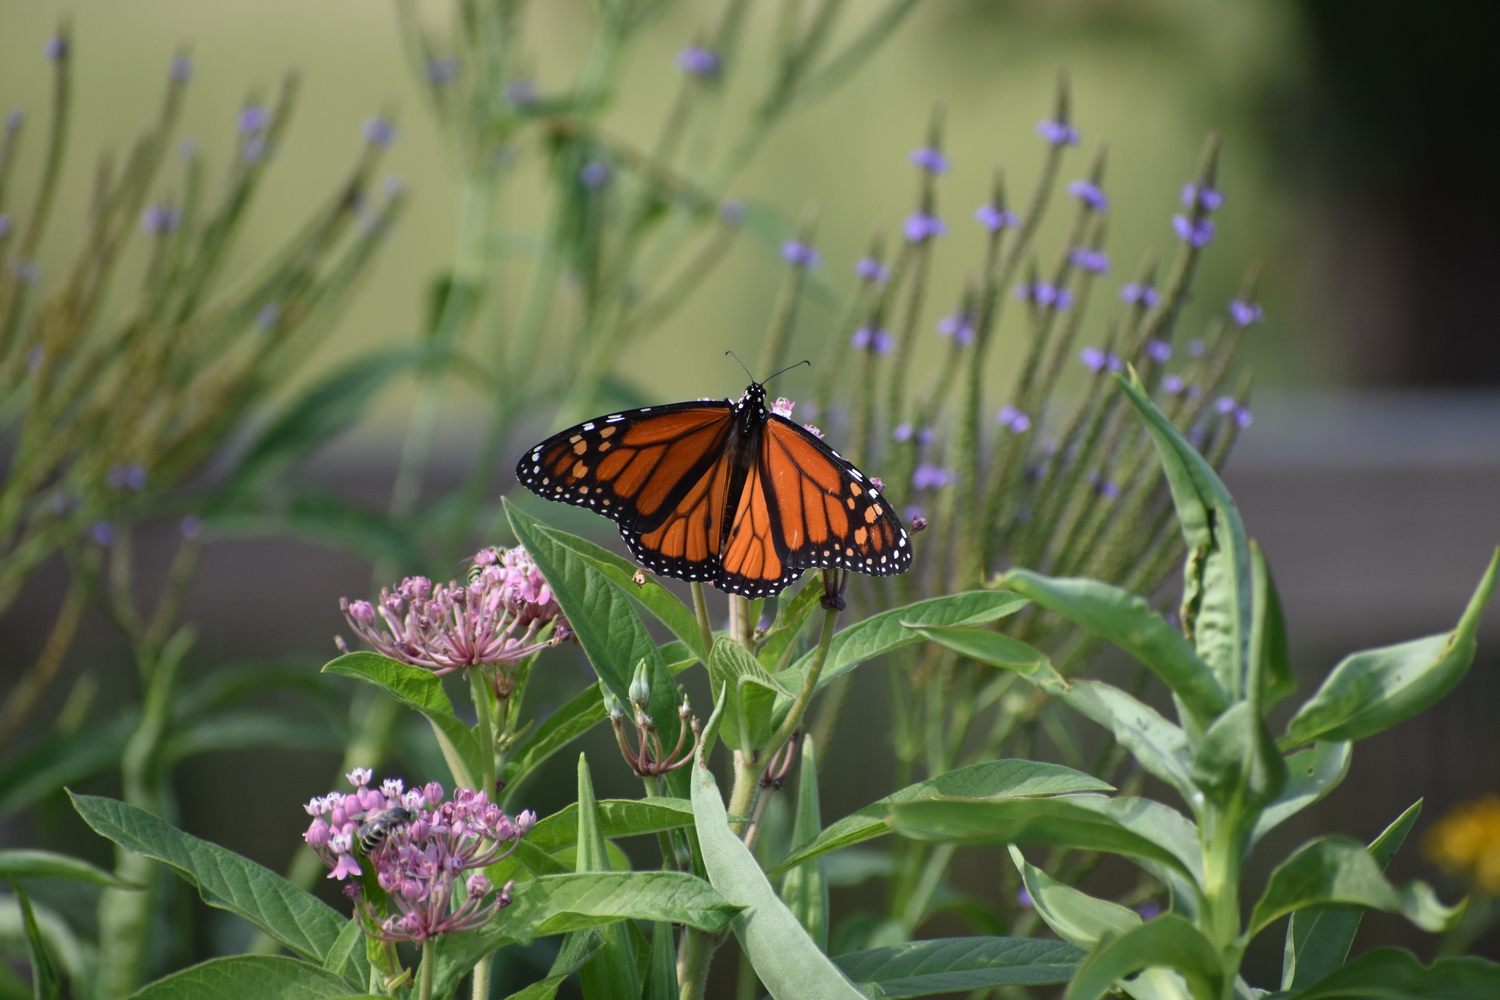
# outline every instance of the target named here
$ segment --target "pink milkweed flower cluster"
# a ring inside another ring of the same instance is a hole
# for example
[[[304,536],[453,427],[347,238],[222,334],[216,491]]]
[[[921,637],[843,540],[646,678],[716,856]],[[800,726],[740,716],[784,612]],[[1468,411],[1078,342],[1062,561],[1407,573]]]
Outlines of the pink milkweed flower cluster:
[[[510,883],[496,891],[481,869],[506,857],[535,823],[536,815],[528,810],[512,818],[479,791],[458,788],[449,802],[439,782],[407,790],[399,779],[387,779],[378,787],[371,787],[372,771],[358,767],[347,775],[356,790],[315,798],[303,807],[314,819],[303,837],[337,880],[363,875],[361,838],[371,820],[399,809],[399,820],[388,822],[364,861],[373,866],[375,878],[395,912],[381,918],[368,898],[357,903],[375,929],[371,935],[381,940],[421,942],[431,937],[481,927],[510,902]]]
[[[339,602],[346,619],[355,633],[382,654],[441,675],[478,665],[513,663],[549,645],[558,645],[572,634],[548,585],[524,547],[508,549],[486,548],[475,555],[468,582],[437,585],[425,577],[406,577],[394,591],[383,588],[377,603],[360,600]],[[537,636],[546,625],[555,623],[551,638],[539,642]],[[348,652],[340,637],[339,648]]]

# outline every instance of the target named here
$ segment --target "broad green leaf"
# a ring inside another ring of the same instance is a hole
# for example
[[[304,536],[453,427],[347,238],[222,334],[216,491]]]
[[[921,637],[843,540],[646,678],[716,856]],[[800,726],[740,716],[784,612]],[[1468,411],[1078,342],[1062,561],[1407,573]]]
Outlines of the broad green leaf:
[[[501,775],[508,796],[516,785],[551,756],[607,718],[599,683],[594,683],[547,717],[510,756],[503,767]]]
[[[890,809],[891,829],[909,838],[963,844],[1032,844],[1104,851],[1175,868],[1195,882],[1201,882],[1202,862],[1195,829],[1179,813],[1148,799],[1131,797],[1112,799],[1090,793],[1049,798],[931,798],[895,804]]]
[[[663,921],[684,924],[713,934],[725,928],[740,908],[703,880],[686,873],[670,871],[615,871],[543,876],[517,884],[512,890],[512,901],[491,926],[479,932],[493,937],[496,947],[511,940],[527,945],[536,937],[560,934],[627,920]]]
[[[897,804],[942,796],[980,799],[994,796],[1021,797],[1052,796],[1078,792],[1113,791],[1112,787],[1094,777],[1060,765],[1028,760],[998,760],[971,765],[907,787],[831,824],[809,844],[799,846],[770,873],[773,877],[811,858],[890,833],[889,817],[891,808]]]
[[[1213,467],[1150,400],[1134,371],[1128,380],[1116,373],[1115,379],[1144,420],[1159,454],[1188,552],[1184,573],[1183,628],[1200,660],[1208,665],[1225,697],[1231,701],[1246,697],[1244,687],[1248,664],[1252,590],[1248,543],[1237,508]]]
[[[1194,785],[1240,830],[1252,826],[1262,808],[1276,799],[1287,783],[1287,769],[1252,701],[1236,702],[1215,720],[1205,733],[1194,757],[1192,775]]]
[[[827,951],[829,921],[829,892],[823,869],[823,857],[815,857],[787,871],[781,887],[781,897],[820,949]],[[797,801],[791,843],[797,845],[811,843],[821,831],[821,818],[818,788],[817,756],[813,736],[803,737],[799,769]]]
[[[1186,705],[1203,728],[1228,705],[1225,693],[1208,666],[1200,660],[1189,640],[1150,608],[1145,599],[1120,588],[1092,579],[1048,577],[1023,568],[1007,572],[1000,584],[1119,646],[1155,673]]]
[[[81,994],[95,972],[97,953],[90,942],[82,941],[64,916],[33,900],[30,905],[31,916],[49,959],[71,984],[75,994]],[[0,896],[0,944],[14,952],[30,948],[26,914],[21,907],[19,894],[13,892],[7,896]],[[10,1000],[5,973],[11,971],[9,966],[0,961],[0,995]],[[24,1000],[34,1000],[33,990],[27,984],[21,994]]]
[[[910,629],[929,627],[969,627],[986,624],[1019,611],[1029,602],[1018,595],[999,591],[971,591],[922,601],[863,619],[838,632],[833,636],[818,684],[819,691],[835,678],[869,659],[923,640]],[[777,677],[789,690],[797,691],[816,654],[813,648]]]
[[[343,750],[346,740],[325,723],[301,721],[282,712],[242,710],[216,713],[175,730],[163,741],[159,750],[160,759],[166,764],[200,753],[265,748],[336,751]]]
[[[820,605],[823,594],[823,585],[821,576],[814,575],[790,601],[783,601],[776,620],[757,654],[757,658],[768,671],[777,672],[784,656],[788,655],[810,616]]]
[[[310,963],[282,956],[242,955],[212,959],[173,973],[151,983],[133,995],[132,1000],[244,1000],[249,997],[265,1000],[352,1000],[349,982]]]
[[[1500,965],[1483,958],[1468,956],[1437,959],[1431,966],[1423,966],[1413,954],[1403,949],[1380,948],[1359,957],[1291,996],[1295,1000],[1451,1000],[1492,1000],[1500,995]]]
[[[818,947],[797,919],[776,894],[748,847],[732,832],[718,787],[701,751],[688,768],[698,836],[704,864],[712,884],[731,903],[745,907],[732,923],[735,933],[762,983],[775,1000],[860,1000],[864,997]]]
[[[720,638],[715,643],[709,662],[710,681],[715,689],[723,685],[729,694],[720,732],[727,745],[747,753],[764,748],[773,735],[773,712],[778,696],[789,701],[793,694],[762,667],[758,661],[730,638]]]
[[[1257,677],[1260,688],[1260,711],[1263,716],[1275,703],[1296,691],[1296,680],[1291,666],[1287,632],[1283,612],[1271,572],[1259,545],[1252,538],[1250,545],[1253,598],[1253,617],[1250,641],[1250,661],[1253,674]]]
[[[128,713],[98,728],[81,730],[70,734],[55,734],[7,763],[0,771],[0,818],[24,809],[45,797],[95,775],[118,767],[128,740],[137,727],[139,719],[135,713]]]
[[[1068,981],[1083,955],[1065,942],[1026,938],[976,936],[915,941],[896,946],[843,954],[834,958],[834,963],[870,997],[892,999],[985,990],[1003,986],[1049,985]]]
[[[1199,1000],[1216,1000],[1224,995],[1225,975],[1218,951],[1193,924],[1170,912],[1111,940],[1089,955],[1080,966],[1065,995],[1066,1000],[1096,1000],[1113,990],[1117,981],[1147,967],[1162,967],[1177,971],[1185,977]]]
[[[363,949],[366,940],[360,918],[356,915],[346,922],[339,936],[328,950],[322,964],[324,970],[337,975],[344,975],[346,967],[355,951]]]
[[[601,942],[598,952],[579,969],[585,1000],[602,1000],[614,996],[633,998],[640,996],[641,986],[633,943],[624,924],[617,922],[598,927],[596,931]],[[599,812],[585,755],[580,753],[577,770],[577,845],[576,872],[580,874],[608,872],[611,867],[601,827]]]
[[[66,879],[121,889],[140,889],[144,887],[122,880],[111,873],[80,859],[46,850],[15,849],[0,851],[0,878],[16,879],[41,877]]]
[[[1252,843],[1291,816],[1325,796],[1340,783],[1348,772],[1352,756],[1352,744],[1346,741],[1318,742],[1314,747],[1297,752],[1285,758],[1288,775],[1288,781],[1278,797],[1261,813],[1252,834]]]
[[[1480,616],[1493,594],[1500,558],[1498,549],[1457,626],[1452,631],[1396,645],[1354,653],[1340,662],[1289,723],[1286,736],[1280,741],[1284,748],[1300,746],[1319,740],[1357,740],[1379,733],[1429,708],[1462,679],[1473,659]]]
[[[19,883],[12,879],[11,886],[20,906],[25,930],[35,1000],[59,1000],[61,993],[61,982],[56,968],[49,954],[35,916],[29,897]]]
[[[555,538],[544,525],[508,502],[503,505],[514,533],[534,559],[556,597],[596,673],[623,703],[628,703],[628,689],[636,665],[644,659],[654,675],[662,655],[635,612],[630,599],[591,562]],[[660,720],[664,729],[668,720]]]
[[[1084,952],[1091,951],[1104,937],[1124,934],[1144,923],[1135,911],[1106,900],[1098,899],[1051,878],[1042,870],[1027,863],[1019,849],[1012,843],[1009,851],[1038,915],[1063,941]]]
[[[127,850],[164,863],[197,888],[205,903],[233,913],[252,923],[298,955],[322,963],[346,926],[347,919],[323,902],[270,870],[219,846],[184,833],[146,811],[117,800],[69,793],[76,809],[91,829]],[[369,970],[361,951],[351,958],[357,970],[352,979],[362,982]]]
[[[670,798],[646,798],[642,799],[610,799],[597,801],[598,828],[603,837],[610,840],[628,836],[654,833],[692,825],[694,815],[689,800]],[[539,820],[525,838],[527,842],[549,853],[554,853],[578,842],[579,804],[574,802],[558,812]]]
[[[1341,904],[1402,913],[1424,930],[1445,931],[1461,916],[1462,906],[1450,909],[1438,905],[1428,888],[1416,882],[1398,889],[1385,878],[1382,865],[1365,846],[1347,837],[1327,836],[1310,841],[1274,870],[1252,914],[1246,938],[1252,938],[1278,917],[1314,906]]]
[[[1025,675],[1033,674],[1046,658],[1041,652],[1020,641],[990,629],[972,628],[927,627],[913,629],[924,638],[940,644],[964,656],[986,664],[1003,667]]]
[[[556,544],[570,550],[587,561],[592,567],[629,597],[639,603],[663,624],[702,662],[706,662],[708,651],[703,648],[702,634],[694,612],[656,580],[654,576],[641,570],[637,565],[583,538],[560,531],[539,522],[537,530],[545,534]],[[638,573],[644,582],[638,585],[635,580]]]
[[[676,968],[676,953],[672,924],[665,922],[657,922],[653,925],[651,941],[650,962],[646,973],[643,1000],[677,1000],[679,992]]]
[[[376,653],[360,651],[340,656],[323,667],[324,672],[361,679],[380,687],[399,702],[419,712],[431,723],[457,783],[466,788],[477,788],[477,776],[481,774],[481,748],[472,730],[455,715],[452,704],[439,678],[431,671],[403,663]]]

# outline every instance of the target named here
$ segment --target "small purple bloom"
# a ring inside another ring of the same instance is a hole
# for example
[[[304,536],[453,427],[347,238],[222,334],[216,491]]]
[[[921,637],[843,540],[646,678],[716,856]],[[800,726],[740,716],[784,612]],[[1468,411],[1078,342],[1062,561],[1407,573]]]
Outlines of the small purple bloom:
[[[201,520],[197,514],[189,514],[183,518],[180,524],[180,531],[184,539],[193,540],[197,538],[201,530]]]
[[[1172,355],[1172,344],[1162,340],[1154,339],[1147,341],[1145,347],[1146,353],[1153,360],[1160,364],[1165,363]]]
[[[1066,311],[1072,303],[1072,294],[1070,290],[1057,287],[1045,282],[1036,281],[1016,285],[1014,292],[1016,298],[1021,301],[1031,302],[1040,307],[1051,307],[1058,311]]]
[[[793,265],[808,268],[817,267],[821,260],[821,254],[811,246],[799,240],[790,240],[783,243],[781,247],[781,253],[784,260]]]
[[[912,485],[914,489],[940,488],[948,483],[949,477],[948,473],[944,470],[928,463],[920,463],[914,472],[912,478]]]
[[[1193,358],[1201,357],[1205,352],[1205,345],[1203,341],[1195,338],[1189,341],[1187,348],[1188,354]]]
[[[363,136],[366,142],[383,149],[388,148],[395,142],[397,135],[397,129],[395,125],[383,117],[377,115],[369,119],[363,127]]]
[[[1263,317],[1260,305],[1254,302],[1248,302],[1235,298],[1229,305],[1229,310],[1234,323],[1242,328],[1261,322]]]
[[[1030,417],[1024,412],[1012,406],[1008,405],[1000,410],[997,416],[999,423],[1007,428],[1014,434],[1021,434],[1029,430],[1031,423]]]
[[[910,423],[902,423],[892,430],[892,438],[897,442],[903,443],[907,441],[911,438],[914,429]]]
[[[95,523],[90,530],[91,537],[97,544],[107,547],[111,545],[114,539],[114,531],[110,522],[102,520]]]
[[[939,151],[931,147],[925,146],[910,153],[908,159],[915,166],[931,174],[942,174],[948,172],[950,165],[949,160]]]
[[[1181,194],[1181,203],[1184,208],[1190,211],[1194,208],[1195,203],[1201,205],[1205,210],[1211,212],[1223,205],[1224,199],[1222,192],[1217,189],[1209,187],[1200,187],[1194,182],[1190,182],[1184,185]]]
[[[923,517],[922,509],[918,506],[914,504],[906,507],[903,513],[905,520],[909,523],[913,522]]]
[[[924,426],[917,429],[915,433],[915,437],[918,444],[922,446],[930,445],[935,439],[935,431],[929,426]]]
[[[243,108],[237,117],[237,130],[243,135],[252,135],[259,132],[265,128],[269,120],[269,115],[264,105],[252,104]]]
[[[180,84],[185,84],[190,81],[193,69],[193,62],[188,56],[180,54],[174,57],[169,67],[169,79]]]
[[[584,165],[579,172],[579,180],[586,188],[597,189],[605,185],[611,178],[611,170],[607,164],[598,160],[593,160]]]
[[[281,315],[281,306],[275,302],[267,302],[256,312],[255,321],[257,327],[263,331],[269,331],[276,325]]]
[[[439,56],[429,60],[426,66],[426,74],[428,82],[435,86],[442,86],[450,84],[457,79],[460,69],[459,61],[455,58],[450,56]],[[505,96],[510,97],[509,88]]]
[[[534,80],[522,78],[508,82],[504,92],[505,100],[515,108],[525,108],[530,107],[538,103],[540,99],[540,92]]]
[[[5,124],[7,131],[14,131],[20,128],[25,119],[25,112],[21,109],[14,109],[7,113]]]
[[[676,59],[677,66],[688,74],[701,79],[708,79],[717,76],[721,67],[720,57],[715,51],[697,46],[688,46],[677,52]]]
[[[873,282],[877,284],[884,284],[890,279],[890,270],[879,261],[871,257],[863,257],[855,263],[855,274],[863,280]]]
[[[985,228],[994,233],[1006,228],[1012,228],[1019,225],[1019,219],[1014,212],[989,204],[985,204],[976,209],[974,216]]]
[[[972,323],[967,315],[961,312],[956,312],[941,319],[937,324],[936,329],[941,336],[950,337],[960,346],[967,346],[973,342],[975,333]]]
[[[932,238],[944,235],[947,230],[946,223],[939,217],[919,211],[909,216],[906,220],[903,228],[907,240],[912,243],[920,243]]]
[[[1148,922],[1153,920],[1161,914],[1161,907],[1154,901],[1147,901],[1136,908],[1136,911],[1144,921]]]
[[[734,200],[727,200],[720,205],[718,214],[721,222],[729,226],[739,226],[745,220],[745,208],[742,202]]]
[[[1237,401],[1231,396],[1226,395],[1221,397],[1215,401],[1215,409],[1222,414],[1228,414],[1233,412],[1239,405]]]
[[[1108,499],[1116,499],[1120,494],[1119,487],[1097,471],[1091,470],[1086,477],[1087,481],[1093,486],[1096,492]]]
[[[154,235],[169,233],[175,231],[180,223],[180,210],[173,206],[154,204],[145,209],[142,215],[141,226],[144,232]]]
[[[1079,199],[1092,211],[1100,214],[1108,209],[1108,198],[1096,184],[1085,180],[1077,180],[1069,184],[1067,189],[1069,194]]]
[[[1075,248],[1070,255],[1072,263],[1081,270],[1096,274],[1106,274],[1109,269],[1109,257],[1104,251],[1084,248]]]
[[[1036,130],[1051,146],[1077,145],[1081,139],[1076,129],[1064,122],[1052,120],[1044,120],[1036,125]]]
[[[1028,909],[1033,908],[1034,904],[1033,898],[1025,888],[1021,888],[1016,894],[1016,901],[1019,906],[1024,909]]]
[[[147,474],[144,466],[138,463],[113,465],[106,473],[106,484],[112,489],[122,491],[127,489],[137,492],[144,491],[147,481]]]
[[[68,43],[62,36],[54,36],[44,44],[43,53],[44,57],[50,61],[57,61],[65,57],[68,51]]]
[[[1107,362],[1107,356],[1104,351],[1091,345],[1082,349],[1079,353],[1079,361],[1092,371],[1097,372],[1103,369]]]
[[[1182,379],[1175,375],[1168,375],[1163,377],[1160,384],[1162,390],[1168,394],[1174,396],[1182,392],[1184,387],[1184,383]]]
[[[1160,296],[1156,289],[1149,285],[1131,282],[1120,289],[1120,298],[1128,304],[1138,304],[1147,308],[1154,308],[1160,302]]]
[[[1214,225],[1212,221],[1206,218],[1195,221],[1184,215],[1174,215],[1172,221],[1173,228],[1179,238],[1194,248],[1200,248],[1210,243],[1214,235]]]
[[[1234,418],[1239,427],[1244,428],[1249,427],[1253,420],[1252,414],[1249,409],[1244,407],[1238,407],[1234,412]]]
[[[851,337],[851,343],[855,348],[862,349],[872,347],[879,354],[888,354],[894,347],[894,338],[887,330],[877,328],[875,329],[865,326],[856,330]]]

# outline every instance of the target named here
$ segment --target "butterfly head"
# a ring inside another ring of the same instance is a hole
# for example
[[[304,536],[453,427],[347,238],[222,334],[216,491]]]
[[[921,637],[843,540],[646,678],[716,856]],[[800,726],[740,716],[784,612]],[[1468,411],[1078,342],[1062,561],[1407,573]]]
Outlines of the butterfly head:
[[[751,382],[735,405],[735,414],[744,414],[748,412],[751,416],[761,417],[765,415],[765,405],[766,391],[763,383]]]

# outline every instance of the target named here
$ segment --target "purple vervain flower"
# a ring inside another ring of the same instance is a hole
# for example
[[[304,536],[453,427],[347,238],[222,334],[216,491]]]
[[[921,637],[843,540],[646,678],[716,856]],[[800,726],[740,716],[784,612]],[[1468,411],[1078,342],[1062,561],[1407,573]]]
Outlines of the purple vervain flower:
[[[1128,304],[1136,305],[1138,304],[1146,308],[1153,308],[1160,303],[1160,295],[1152,285],[1132,282],[1123,286],[1120,291],[1120,298]]]
[[[1172,221],[1173,228],[1179,238],[1194,248],[1200,248],[1210,243],[1214,235],[1214,224],[1210,219],[1204,218],[1195,221],[1185,215],[1174,215]]]
[[[796,403],[785,397],[778,397],[771,407],[771,412],[785,418],[790,419]]]
[[[1145,347],[1147,355],[1158,364],[1162,364],[1169,360],[1172,354],[1172,345],[1166,341],[1157,339],[1147,340]]]
[[[1161,908],[1155,901],[1149,900],[1136,907],[1136,911],[1144,921],[1148,922],[1153,920],[1161,914]]]
[[[430,59],[426,66],[426,76],[429,84],[436,86],[442,86],[453,83],[457,78],[460,70],[459,60],[450,56],[438,56]]]
[[[1028,909],[1033,908],[1034,902],[1029,892],[1024,888],[1017,890],[1016,897],[1016,902],[1021,908]]]
[[[1085,180],[1077,180],[1069,184],[1067,189],[1069,194],[1079,199],[1092,211],[1100,214],[1108,209],[1108,198],[1096,184]]]
[[[1072,303],[1072,294],[1070,290],[1057,287],[1043,281],[1033,281],[1016,285],[1014,293],[1018,300],[1032,303],[1040,307],[1051,307],[1059,311],[1066,311]]]
[[[910,423],[902,423],[893,429],[892,434],[893,440],[899,443],[903,443],[909,440],[912,436],[913,428]]]
[[[930,445],[937,438],[934,429],[929,426],[923,426],[916,429],[915,434],[915,438],[918,444],[922,446]]]
[[[1242,328],[1261,322],[1263,318],[1261,308],[1258,303],[1235,299],[1230,302],[1229,309],[1232,319],[1236,325]]]
[[[1109,269],[1109,257],[1104,251],[1079,247],[1073,250],[1070,255],[1071,262],[1081,270],[1095,274],[1106,274]]]
[[[245,106],[240,112],[237,119],[237,130],[243,135],[253,135],[263,130],[269,122],[269,114],[264,106],[255,104]]]
[[[1242,406],[1235,409],[1234,414],[1234,419],[1240,428],[1246,428],[1252,423],[1253,419],[1252,415],[1249,409]]]
[[[817,267],[821,261],[821,254],[810,245],[799,240],[790,240],[783,243],[781,247],[782,258],[794,266],[809,268]]]
[[[1222,414],[1228,414],[1233,412],[1239,405],[1237,401],[1231,396],[1226,395],[1221,397],[1215,401],[1215,409]]]
[[[924,211],[919,211],[909,216],[902,227],[906,238],[910,243],[920,243],[930,239],[944,235],[947,231],[946,223],[939,217],[929,214]]]
[[[912,486],[916,489],[939,488],[947,484],[950,475],[944,470],[928,463],[920,463],[912,475]]]
[[[915,166],[931,174],[942,174],[948,172],[950,165],[949,160],[938,150],[929,146],[924,146],[910,153],[908,159]]]
[[[175,231],[180,223],[181,213],[176,207],[162,204],[154,204],[147,207],[142,213],[141,226],[144,232],[152,235],[169,233]]]
[[[201,520],[199,516],[195,514],[189,514],[183,518],[180,524],[180,531],[183,537],[188,540],[192,540],[197,538],[201,530]]]
[[[850,344],[857,349],[873,348],[879,354],[887,354],[894,348],[894,337],[886,330],[878,328],[873,329],[867,325],[855,330],[851,336]]]
[[[362,133],[365,141],[380,148],[389,148],[395,141],[398,133],[396,126],[384,117],[378,115],[369,118],[363,127]]]
[[[1045,120],[1038,123],[1035,127],[1037,132],[1052,146],[1077,145],[1081,139],[1077,130],[1065,122],[1053,120]]]
[[[1095,488],[1096,492],[1107,499],[1117,499],[1120,494],[1120,489],[1116,484],[1096,471],[1092,470],[1086,476],[1089,483]]]
[[[357,768],[347,776],[355,790],[347,795],[335,792],[313,799],[303,807],[313,819],[303,838],[330,870],[329,877],[341,880],[364,874],[361,858],[373,867],[373,873],[394,911],[382,916],[361,894],[351,893],[379,940],[422,942],[433,937],[481,927],[509,902],[509,883],[497,892],[481,870],[509,855],[536,821],[530,810],[511,818],[482,792],[461,788],[446,802],[443,786],[435,782],[408,791],[399,779],[387,779],[378,788],[370,787],[371,771]]]
[[[185,84],[190,81],[193,69],[192,59],[183,54],[179,54],[173,58],[169,66],[169,78],[176,83]]]
[[[967,314],[960,310],[940,319],[936,326],[936,330],[941,336],[950,337],[960,346],[966,346],[972,343],[976,334],[971,320]]]
[[[90,536],[97,544],[107,547],[111,545],[114,539],[114,530],[110,522],[101,520],[94,523],[90,530]]]
[[[68,52],[68,44],[66,39],[61,36],[54,36],[44,44],[43,53],[44,57],[50,61],[57,61],[65,57]]]
[[[106,483],[110,488],[118,491],[129,490],[136,492],[142,492],[147,486],[147,473],[145,468],[141,463],[115,464],[106,472]]]
[[[1008,404],[998,412],[997,418],[999,423],[1015,434],[1021,434],[1029,430],[1031,423],[1030,417],[1024,412]]]
[[[1205,211],[1211,212],[1223,205],[1224,199],[1222,192],[1215,188],[1205,186],[1201,188],[1196,182],[1187,182],[1181,192],[1181,203],[1184,209],[1191,211],[1196,204],[1202,206]]]
[[[378,602],[340,600],[340,607],[354,632],[383,655],[442,675],[473,666],[492,664],[509,665],[549,645],[557,645],[572,634],[547,583],[524,547],[503,550],[488,547],[475,555],[469,581],[437,585],[423,577],[408,577],[394,590],[382,589]],[[538,641],[539,631],[556,621],[551,640]]]
[[[1088,346],[1079,351],[1079,360],[1086,367],[1095,372],[1102,370],[1106,366],[1108,355],[1098,347]]]
[[[598,160],[592,160],[584,165],[580,170],[578,176],[581,183],[586,187],[593,189],[601,188],[610,180],[612,172],[608,164]]]
[[[1019,218],[1014,212],[988,204],[983,204],[975,212],[973,217],[992,233],[1019,225]]]
[[[1161,389],[1166,393],[1174,396],[1182,392],[1185,384],[1181,378],[1175,375],[1167,375],[1162,378],[1160,385]]]
[[[859,259],[855,265],[855,273],[860,279],[878,284],[885,284],[890,278],[890,270],[876,259],[867,256]]]
[[[718,75],[721,67],[721,61],[718,53],[710,49],[697,46],[686,46],[676,54],[676,62],[679,68],[690,75],[702,79],[709,79]]]

